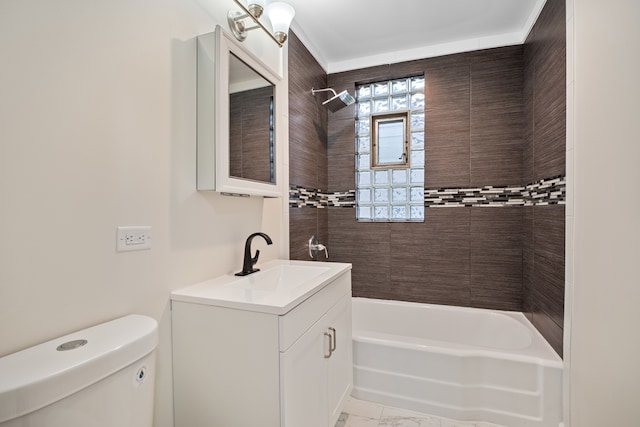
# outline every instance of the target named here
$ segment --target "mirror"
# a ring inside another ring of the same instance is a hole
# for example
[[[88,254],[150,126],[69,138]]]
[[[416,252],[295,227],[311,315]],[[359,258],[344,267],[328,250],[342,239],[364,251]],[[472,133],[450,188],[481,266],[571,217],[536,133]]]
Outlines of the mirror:
[[[250,195],[270,197],[282,197],[285,193],[282,169],[284,150],[286,146],[286,128],[277,124],[282,120],[286,120],[286,91],[278,74],[261,60],[218,26],[215,33],[198,36],[197,138],[198,142],[197,162],[197,190],[212,190],[229,195]],[[280,48],[273,51],[265,50],[260,52],[270,63],[282,61]]]
[[[231,177],[275,184],[274,127],[274,85],[263,77],[237,57],[231,52],[229,59],[229,155],[229,172]]]

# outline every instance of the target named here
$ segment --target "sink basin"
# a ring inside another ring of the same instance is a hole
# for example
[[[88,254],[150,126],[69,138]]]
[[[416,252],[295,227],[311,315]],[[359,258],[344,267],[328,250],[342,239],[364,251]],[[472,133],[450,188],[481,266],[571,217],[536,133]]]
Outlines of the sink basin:
[[[172,301],[181,301],[283,315],[338,277],[351,269],[351,264],[305,261],[275,260],[257,266],[261,271],[247,276],[239,277],[232,273],[209,280],[172,292],[171,297]]]
[[[300,286],[304,285],[307,281],[312,280],[318,276],[329,271],[329,267],[304,266],[298,265],[282,264],[245,276],[238,280],[226,284],[225,287],[234,288],[241,288],[254,291],[271,292],[288,292]]]

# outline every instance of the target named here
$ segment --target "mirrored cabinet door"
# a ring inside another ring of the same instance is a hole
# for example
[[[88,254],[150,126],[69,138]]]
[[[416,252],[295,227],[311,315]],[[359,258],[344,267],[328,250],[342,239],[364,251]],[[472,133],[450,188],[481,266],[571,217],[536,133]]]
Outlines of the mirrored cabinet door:
[[[283,99],[281,80],[272,70],[225,32],[221,27],[217,27],[216,32],[198,37],[198,177],[197,189],[202,190],[214,190],[225,194],[282,197],[283,188],[281,176],[283,144],[278,142],[278,100]]]
[[[259,74],[235,55],[231,54],[229,58],[229,154],[229,171],[231,177],[265,183],[276,184],[274,147],[275,149],[274,85]]]

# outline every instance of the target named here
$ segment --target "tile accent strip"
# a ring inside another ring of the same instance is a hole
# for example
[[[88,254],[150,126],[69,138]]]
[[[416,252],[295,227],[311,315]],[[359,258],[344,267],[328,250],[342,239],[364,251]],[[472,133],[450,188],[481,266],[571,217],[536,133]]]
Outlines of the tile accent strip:
[[[558,176],[540,180],[525,186],[490,186],[466,188],[437,188],[424,190],[424,199],[425,207],[489,207],[550,205],[566,203],[566,176]],[[291,186],[289,193],[289,204],[290,208],[313,207],[317,208],[334,207],[341,207],[354,208],[356,204],[355,195],[355,190],[328,193],[315,189],[309,189],[297,186]]]
[[[315,208],[338,207],[342,207],[355,208],[355,190],[351,190],[340,192],[323,192],[320,190],[291,185],[289,192],[289,208],[295,208],[310,207]]]
[[[566,195],[566,180],[565,176],[560,176],[542,180],[523,186],[487,186],[475,188],[453,188],[425,189],[425,207],[483,207],[526,206],[560,204],[564,204]]]

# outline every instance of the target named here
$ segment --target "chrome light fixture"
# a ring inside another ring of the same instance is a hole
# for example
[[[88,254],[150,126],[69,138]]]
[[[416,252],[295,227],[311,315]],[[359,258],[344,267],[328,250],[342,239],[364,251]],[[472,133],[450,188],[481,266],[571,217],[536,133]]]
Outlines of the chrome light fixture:
[[[242,11],[237,11],[229,10],[228,15],[228,23],[231,31],[240,42],[246,39],[248,31],[258,28],[262,28],[281,48],[287,37],[288,30],[295,13],[293,7],[286,3],[282,2],[272,2],[266,6],[266,12],[273,28],[273,33],[259,20],[265,10],[265,0],[249,0],[250,4],[246,7],[243,3],[244,0],[233,0],[240,7]],[[245,24],[247,19],[253,21],[254,25],[249,27]]]

